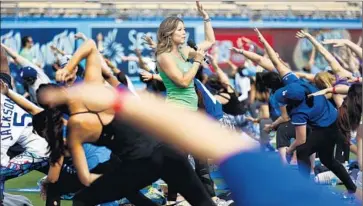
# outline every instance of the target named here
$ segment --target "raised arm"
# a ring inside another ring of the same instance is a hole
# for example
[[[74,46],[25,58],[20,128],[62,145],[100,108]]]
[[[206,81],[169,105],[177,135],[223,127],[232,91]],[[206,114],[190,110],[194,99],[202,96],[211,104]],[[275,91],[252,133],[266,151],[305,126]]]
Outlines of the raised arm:
[[[105,61],[108,66],[112,71],[115,75],[116,74],[120,72],[120,71],[109,59],[105,58],[104,59]]]
[[[90,39],[83,43],[80,47],[74,54],[68,63],[63,69],[56,72],[56,80],[59,82],[66,82],[73,77],[74,71],[76,67],[82,59],[86,58],[85,78],[84,78],[86,82],[96,82],[103,83],[103,80],[101,64],[101,58],[96,46],[95,42]]]
[[[270,59],[264,57],[259,55],[256,53],[249,51],[247,51],[243,49],[231,48],[232,51],[243,55],[247,58],[251,60],[252,62],[256,63],[265,69],[269,71],[273,72],[275,68],[273,64]]]
[[[312,48],[312,49],[308,63],[306,66],[306,69],[311,72],[311,70],[315,63],[316,51],[315,47]]]
[[[213,68],[214,68],[220,82],[225,86],[229,93],[230,92],[234,92],[231,89],[229,79],[226,73],[222,71],[222,70],[218,65],[217,60],[212,56],[208,54],[205,56],[207,56],[211,63]]]
[[[212,27],[211,20],[208,14],[203,8],[202,4],[198,1],[196,1],[197,9],[200,15],[203,17],[204,21],[204,27],[205,37],[204,41],[203,41],[197,45],[198,49],[200,49],[204,51],[206,51],[211,48],[214,44],[216,40],[215,41],[215,36],[214,31]],[[196,54],[196,53],[192,48],[188,47],[184,47],[183,49],[183,53],[187,54],[186,56],[190,59],[194,58]]]
[[[7,84],[0,80],[0,86],[2,95],[3,94],[9,98],[13,101],[19,106],[27,112],[31,114],[31,115],[35,115],[43,111],[43,109],[37,106],[17,93],[12,90],[8,88]]]
[[[10,56],[14,59],[14,61],[22,67],[29,66],[30,66],[36,70],[38,78],[41,78],[43,82],[48,82],[49,84],[50,80],[49,77],[45,74],[44,70],[40,68],[40,67],[21,56],[10,48],[3,44],[1,44],[2,46],[9,55]]]
[[[0,65],[0,72],[3,73],[8,74],[10,77],[10,72],[8,60],[6,54],[6,52],[1,43],[1,49],[0,53],[1,57],[0,62],[1,60]]]
[[[63,56],[67,54],[66,53],[55,46],[53,45],[50,46],[50,47],[54,52]]]
[[[352,50],[348,48],[347,52],[348,54],[348,69],[354,74],[352,75],[357,74],[359,74],[360,77],[360,73],[359,68],[360,61],[353,55]]]
[[[197,49],[199,50],[195,53],[196,55],[194,58],[194,62],[191,68],[185,73],[184,74],[178,69],[176,64],[173,58],[168,53],[164,53],[159,56],[158,56],[157,60],[160,66],[160,69],[176,84],[181,87],[186,88],[188,87],[194,78],[204,58],[204,51],[201,49]]]
[[[336,53],[334,52],[332,53],[333,55],[339,63],[343,68],[349,71],[350,70],[351,72],[351,68],[350,67],[345,60],[344,60]],[[350,58],[349,51],[348,53],[348,58]]]
[[[152,38],[150,36],[144,35],[142,38],[149,46],[152,50],[155,50],[157,46],[156,42],[154,42]]]
[[[277,70],[281,77],[285,76],[287,74],[292,71],[280,60],[280,59],[276,52],[274,50],[270,45],[259,31],[256,27],[255,30],[256,34],[257,33],[259,39],[264,46],[267,53],[274,66]]]
[[[347,39],[328,39],[323,42],[323,44],[333,44],[334,47],[337,47],[346,46],[352,50],[362,61],[363,59],[363,55],[362,48],[358,45]]]
[[[298,32],[297,31],[296,37],[299,38],[306,38],[312,43],[319,53],[323,54],[322,55],[326,60],[329,64],[333,72],[342,77],[348,77],[352,76],[352,74],[343,68],[330,52],[321,44],[311,35],[309,33],[302,30]]]
[[[216,41],[215,38],[214,30],[213,30],[210,18],[208,14],[203,8],[202,4],[198,1],[196,3],[199,14],[203,17],[204,21],[205,40],[199,44],[198,43],[198,48],[200,48],[205,51],[211,48],[215,42]]]
[[[310,82],[314,83],[314,79],[315,75],[313,74],[301,72],[294,72],[296,76],[300,77],[298,78],[303,78],[309,81]]]
[[[5,44],[1,43],[1,45],[9,56],[13,58],[15,62],[16,63],[20,65],[22,67],[30,65],[35,65],[32,63],[31,62],[20,55],[18,53],[7,46]]]
[[[87,41],[88,39],[88,38],[84,33],[80,32],[76,33],[74,37],[76,38],[74,39],[80,39],[84,41]]]
[[[136,48],[135,53],[138,59],[138,61],[140,68],[148,72],[152,71],[151,70],[148,66],[143,59],[143,58],[139,49],[137,49]]]
[[[245,37],[243,37],[240,39],[246,42],[246,43],[251,45],[255,47],[256,48],[256,52],[260,52],[263,53],[264,51],[265,50],[253,41]]]

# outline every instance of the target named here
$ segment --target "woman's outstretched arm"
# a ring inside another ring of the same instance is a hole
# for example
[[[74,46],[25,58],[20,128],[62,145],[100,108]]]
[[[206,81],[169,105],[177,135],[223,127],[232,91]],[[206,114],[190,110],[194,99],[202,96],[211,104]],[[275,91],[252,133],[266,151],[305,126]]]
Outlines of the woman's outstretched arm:
[[[1,80],[0,81],[0,85],[1,93],[8,97],[24,110],[32,115],[35,115],[44,110],[33,103],[22,96],[7,87],[9,86]]]

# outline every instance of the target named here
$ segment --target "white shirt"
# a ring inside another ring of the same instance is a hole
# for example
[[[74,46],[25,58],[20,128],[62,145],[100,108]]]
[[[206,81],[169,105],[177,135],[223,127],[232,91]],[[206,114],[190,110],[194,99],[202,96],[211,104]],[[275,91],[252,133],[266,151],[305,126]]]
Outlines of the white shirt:
[[[47,157],[47,147],[48,145],[45,139],[33,133],[32,120],[32,116],[21,108],[7,97],[1,93],[1,102],[0,106],[1,112],[1,121],[0,130],[1,136],[0,140],[1,152],[1,160],[0,164],[5,167],[9,160],[9,158],[6,153],[7,153],[8,149],[16,143],[18,143],[27,151],[31,152],[43,157]]]
[[[33,68],[37,71],[37,78],[33,85],[29,85],[29,90],[30,98],[32,102],[37,103],[36,92],[40,85],[43,84],[48,84],[51,82],[49,78],[44,72],[44,70],[39,68],[39,67],[32,63],[30,63],[24,66],[29,66]]]
[[[243,101],[247,99],[248,97],[249,92],[251,89],[250,83],[250,79],[247,77],[241,77],[239,73],[236,73],[235,78],[235,83],[237,88],[238,85],[240,92],[241,90],[241,94],[238,98],[239,101]]]

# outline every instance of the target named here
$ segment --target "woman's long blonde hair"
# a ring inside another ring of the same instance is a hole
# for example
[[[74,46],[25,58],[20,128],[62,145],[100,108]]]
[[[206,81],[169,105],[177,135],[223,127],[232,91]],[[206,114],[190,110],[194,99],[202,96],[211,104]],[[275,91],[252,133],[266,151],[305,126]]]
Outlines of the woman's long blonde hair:
[[[179,23],[180,22],[184,23],[180,18],[176,17],[169,17],[165,19],[164,19],[162,23],[161,23],[157,32],[157,42],[158,40],[156,51],[156,56],[157,56],[165,52],[167,52],[171,51],[172,47],[172,41],[171,36],[175,31],[176,30]]]
[[[334,83],[335,83],[336,79],[334,75],[328,72],[320,72],[316,74],[314,78],[314,81],[317,87],[320,89],[330,88],[333,87]]]

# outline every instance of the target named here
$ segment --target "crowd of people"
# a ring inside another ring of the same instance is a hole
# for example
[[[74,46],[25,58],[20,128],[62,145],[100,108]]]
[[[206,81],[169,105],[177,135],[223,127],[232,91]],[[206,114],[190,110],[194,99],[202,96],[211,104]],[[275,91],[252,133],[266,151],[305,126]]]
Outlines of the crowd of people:
[[[18,53],[2,43],[1,48],[0,86],[1,90],[1,202],[5,205],[32,205],[28,200],[20,198],[15,199],[4,190],[5,181],[38,170],[46,175],[40,182],[41,194],[47,206],[60,205],[61,198],[71,193],[74,206],[119,205],[121,199],[133,205],[221,205],[312,205],[344,205],[343,200],[325,188],[318,186],[313,180],[319,169],[340,180],[347,190],[347,194],[361,199],[362,181],[362,92],[361,63],[363,55],[360,43],[356,44],[347,39],[331,39],[320,42],[304,30],[298,32],[295,37],[308,39],[314,47],[311,60],[302,72],[294,72],[286,62],[281,59],[258,29],[254,30],[264,48],[254,46],[255,50],[245,50],[244,44],[253,44],[250,40],[241,37],[230,51],[245,56],[245,65],[236,65],[230,61],[225,62],[230,66],[228,73],[218,66],[218,50],[214,45],[216,41],[210,18],[200,2],[196,2],[197,9],[204,22],[205,40],[196,44],[186,40],[185,24],[179,17],[166,17],[159,26],[156,41],[145,35],[144,40],[154,51],[156,64],[154,69],[145,62],[140,52],[136,50],[137,61],[141,69],[140,78],[148,87],[142,91],[135,89],[131,80],[104,55],[99,45],[80,32],[75,37],[83,42],[74,54],[67,54],[52,46],[59,58],[54,67],[56,71],[54,80],[47,76],[39,63],[33,61],[29,51],[32,45],[32,37],[23,37],[23,49]],[[223,199],[217,192],[210,171],[210,162],[217,164],[232,196]],[[156,184],[168,186],[159,191],[165,199],[161,201],[142,189]],[[352,177],[347,168],[351,152],[356,153],[358,174]],[[319,52],[330,65],[325,71],[314,67],[314,56]],[[337,58],[325,48],[327,44],[339,48],[347,53],[346,58]],[[18,64],[19,74],[17,78],[12,78],[9,67],[10,62]],[[23,95],[16,92],[15,82],[22,83],[26,91]],[[79,65],[84,58],[87,64],[84,68]],[[276,135],[276,148],[270,141]],[[298,171],[293,169],[290,165],[298,165]],[[322,164],[316,164],[317,157]]]

